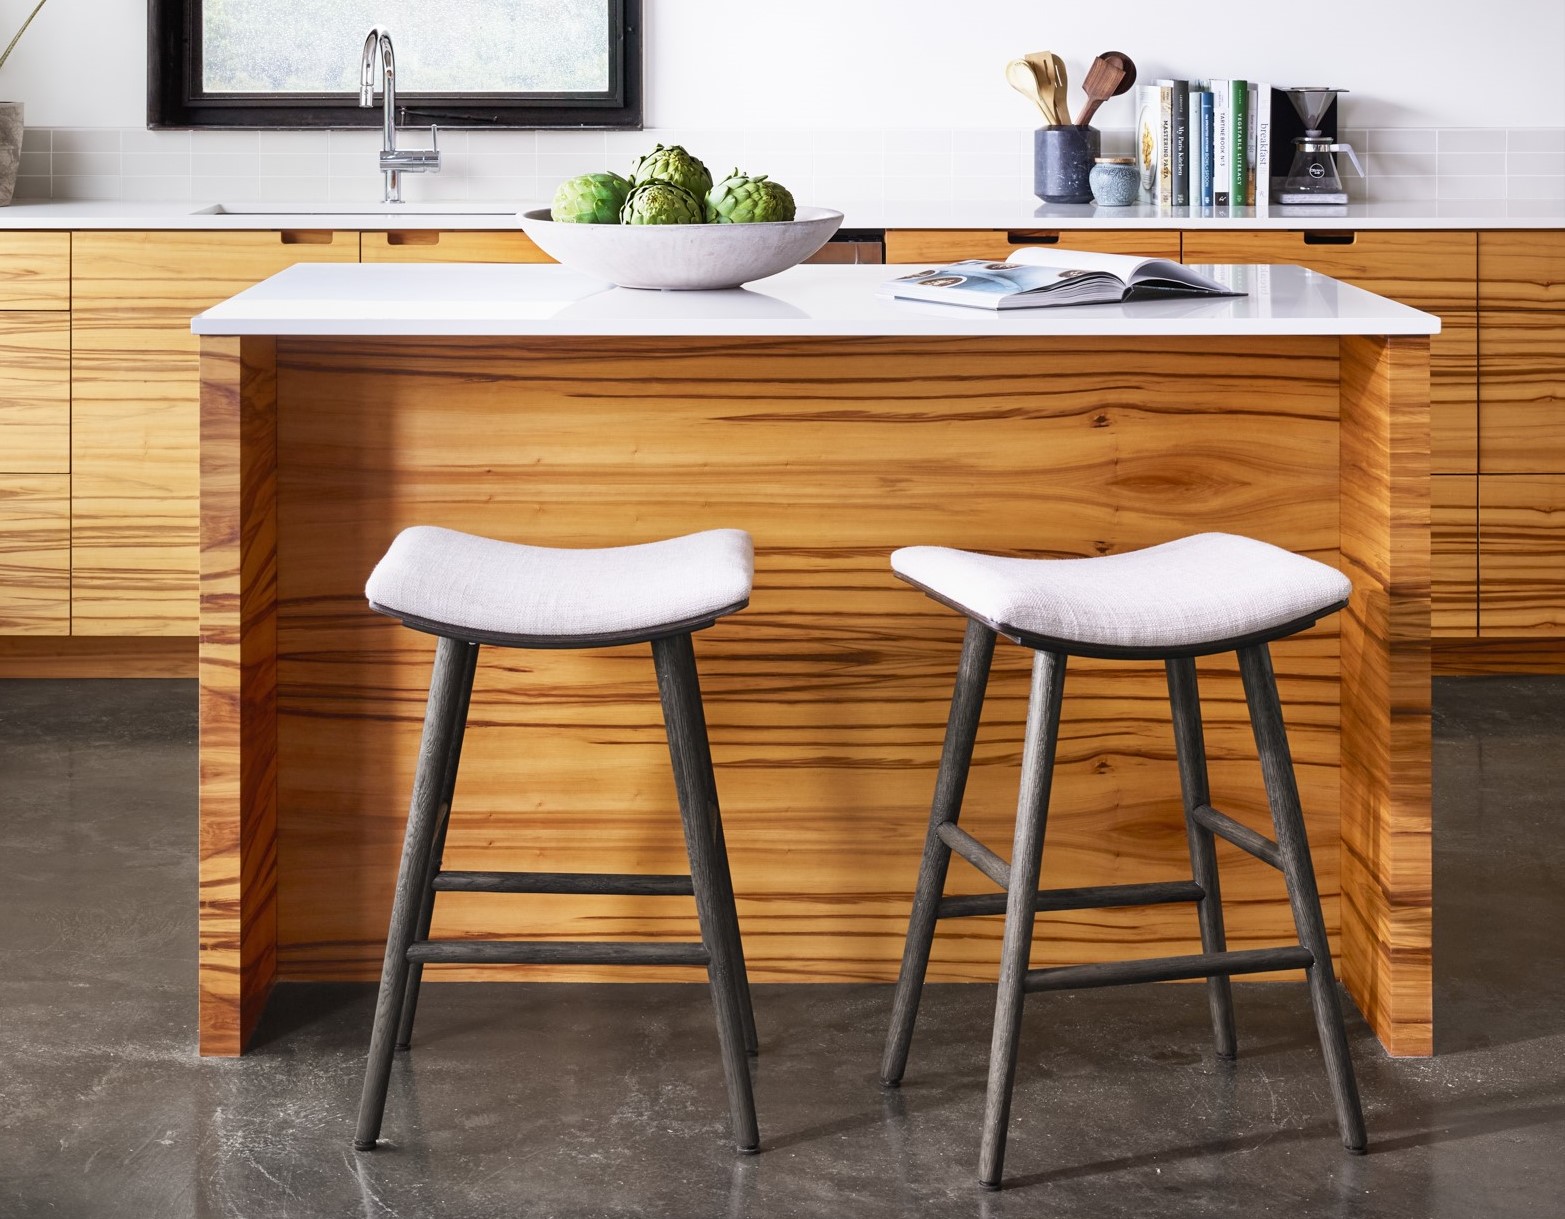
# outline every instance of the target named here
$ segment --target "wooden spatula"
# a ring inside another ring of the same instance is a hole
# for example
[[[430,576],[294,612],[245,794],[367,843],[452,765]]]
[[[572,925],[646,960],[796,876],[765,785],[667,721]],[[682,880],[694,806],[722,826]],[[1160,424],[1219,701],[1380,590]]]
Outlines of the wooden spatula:
[[[1067,96],[1068,80],[1064,61],[1056,54],[1049,51],[1027,53],[1024,59],[1033,66],[1039,79],[1042,93],[1054,113],[1056,124],[1070,125],[1072,121],[1070,116]]]
[[[1040,79],[1036,65],[1024,59],[1015,59],[1006,64],[1006,79],[1014,89],[1037,105],[1046,125],[1059,125],[1059,119],[1053,108],[1053,87]]]
[[[1127,56],[1118,52],[1105,52],[1094,59],[1083,82],[1083,88],[1088,100],[1077,121],[1079,125],[1086,126],[1104,101],[1128,91],[1135,83],[1135,65]]]

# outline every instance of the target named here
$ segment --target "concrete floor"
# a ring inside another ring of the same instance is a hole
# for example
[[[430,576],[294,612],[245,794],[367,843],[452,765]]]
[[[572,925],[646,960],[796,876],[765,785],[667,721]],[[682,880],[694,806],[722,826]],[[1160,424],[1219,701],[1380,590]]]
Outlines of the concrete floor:
[[[1365,1216],[1476,1219],[1565,1215],[1565,816],[1556,775],[1565,735],[1565,678],[1451,680],[1436,685],[1437,1058],[1389,1061],[1355,1016],[1351,1030],[1373,1147],[1366,1157],[1347,1157],[1338,1142],[1302,987],[1274,984],[1239,987],[1240,1061],[1213,1061],[1201,987],[1130,988],[1032,1000],[1023,1040],[1004,1193],[983,1193],[973,1181],[993,992],[981,986],[931,988],[905,1088],[886,1094],[874,1079],[890,989],[876,986],[758,987],[762,1050],[755,1072],[764,1152],[743,1158],[730,1153],[710,1006],[702,987],[441,986],[426,991],[417,1049],[395,1069],[383,1147],[370,1155],[349,1150],[373,995],[361,986],[280,987],[254,1051],[241,1060],[198,1060],[194,1049],[195,717],[192,685],[181,682],[0,682],[0,1217],[417,1216]]]

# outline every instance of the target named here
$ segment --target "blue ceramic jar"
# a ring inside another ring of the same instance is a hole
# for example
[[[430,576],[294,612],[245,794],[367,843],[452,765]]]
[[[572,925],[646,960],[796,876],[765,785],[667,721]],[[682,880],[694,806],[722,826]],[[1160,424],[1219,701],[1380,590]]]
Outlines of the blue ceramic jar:
[[[1126,206],[1136,203],[1138,196],[1139,174],[1132,158],[1124,157],[1096,158],[1089,175],[1090,187],[1093,199],[1099,206]]]

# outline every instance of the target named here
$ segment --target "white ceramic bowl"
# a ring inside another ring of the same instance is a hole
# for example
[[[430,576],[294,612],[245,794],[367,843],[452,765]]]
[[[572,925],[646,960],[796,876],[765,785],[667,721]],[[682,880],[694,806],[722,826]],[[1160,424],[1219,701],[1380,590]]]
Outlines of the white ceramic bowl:
[[[544,252],[568,267],[626,288],[684,290],[727,289],[775,274],[801,262],[821,248],[842,224],[842,212],[818,207],[799,207],[793,221],[732,224],[652,225],[603,225],[553,222],[547,208],[523,212],[520,226]]]

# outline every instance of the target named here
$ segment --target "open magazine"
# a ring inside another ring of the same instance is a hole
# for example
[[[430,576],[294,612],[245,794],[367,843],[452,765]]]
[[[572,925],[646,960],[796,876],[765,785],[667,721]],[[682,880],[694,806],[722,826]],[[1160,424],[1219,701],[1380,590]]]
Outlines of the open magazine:
[[[1187,296],[1243,296],[1241,292],[1175,261],[1078,251],[1032,248],[1015,251],[1007,261],[972,259],[924,270],[889,281],[880,289],[883,296],[993,309],[1093,304]]]

